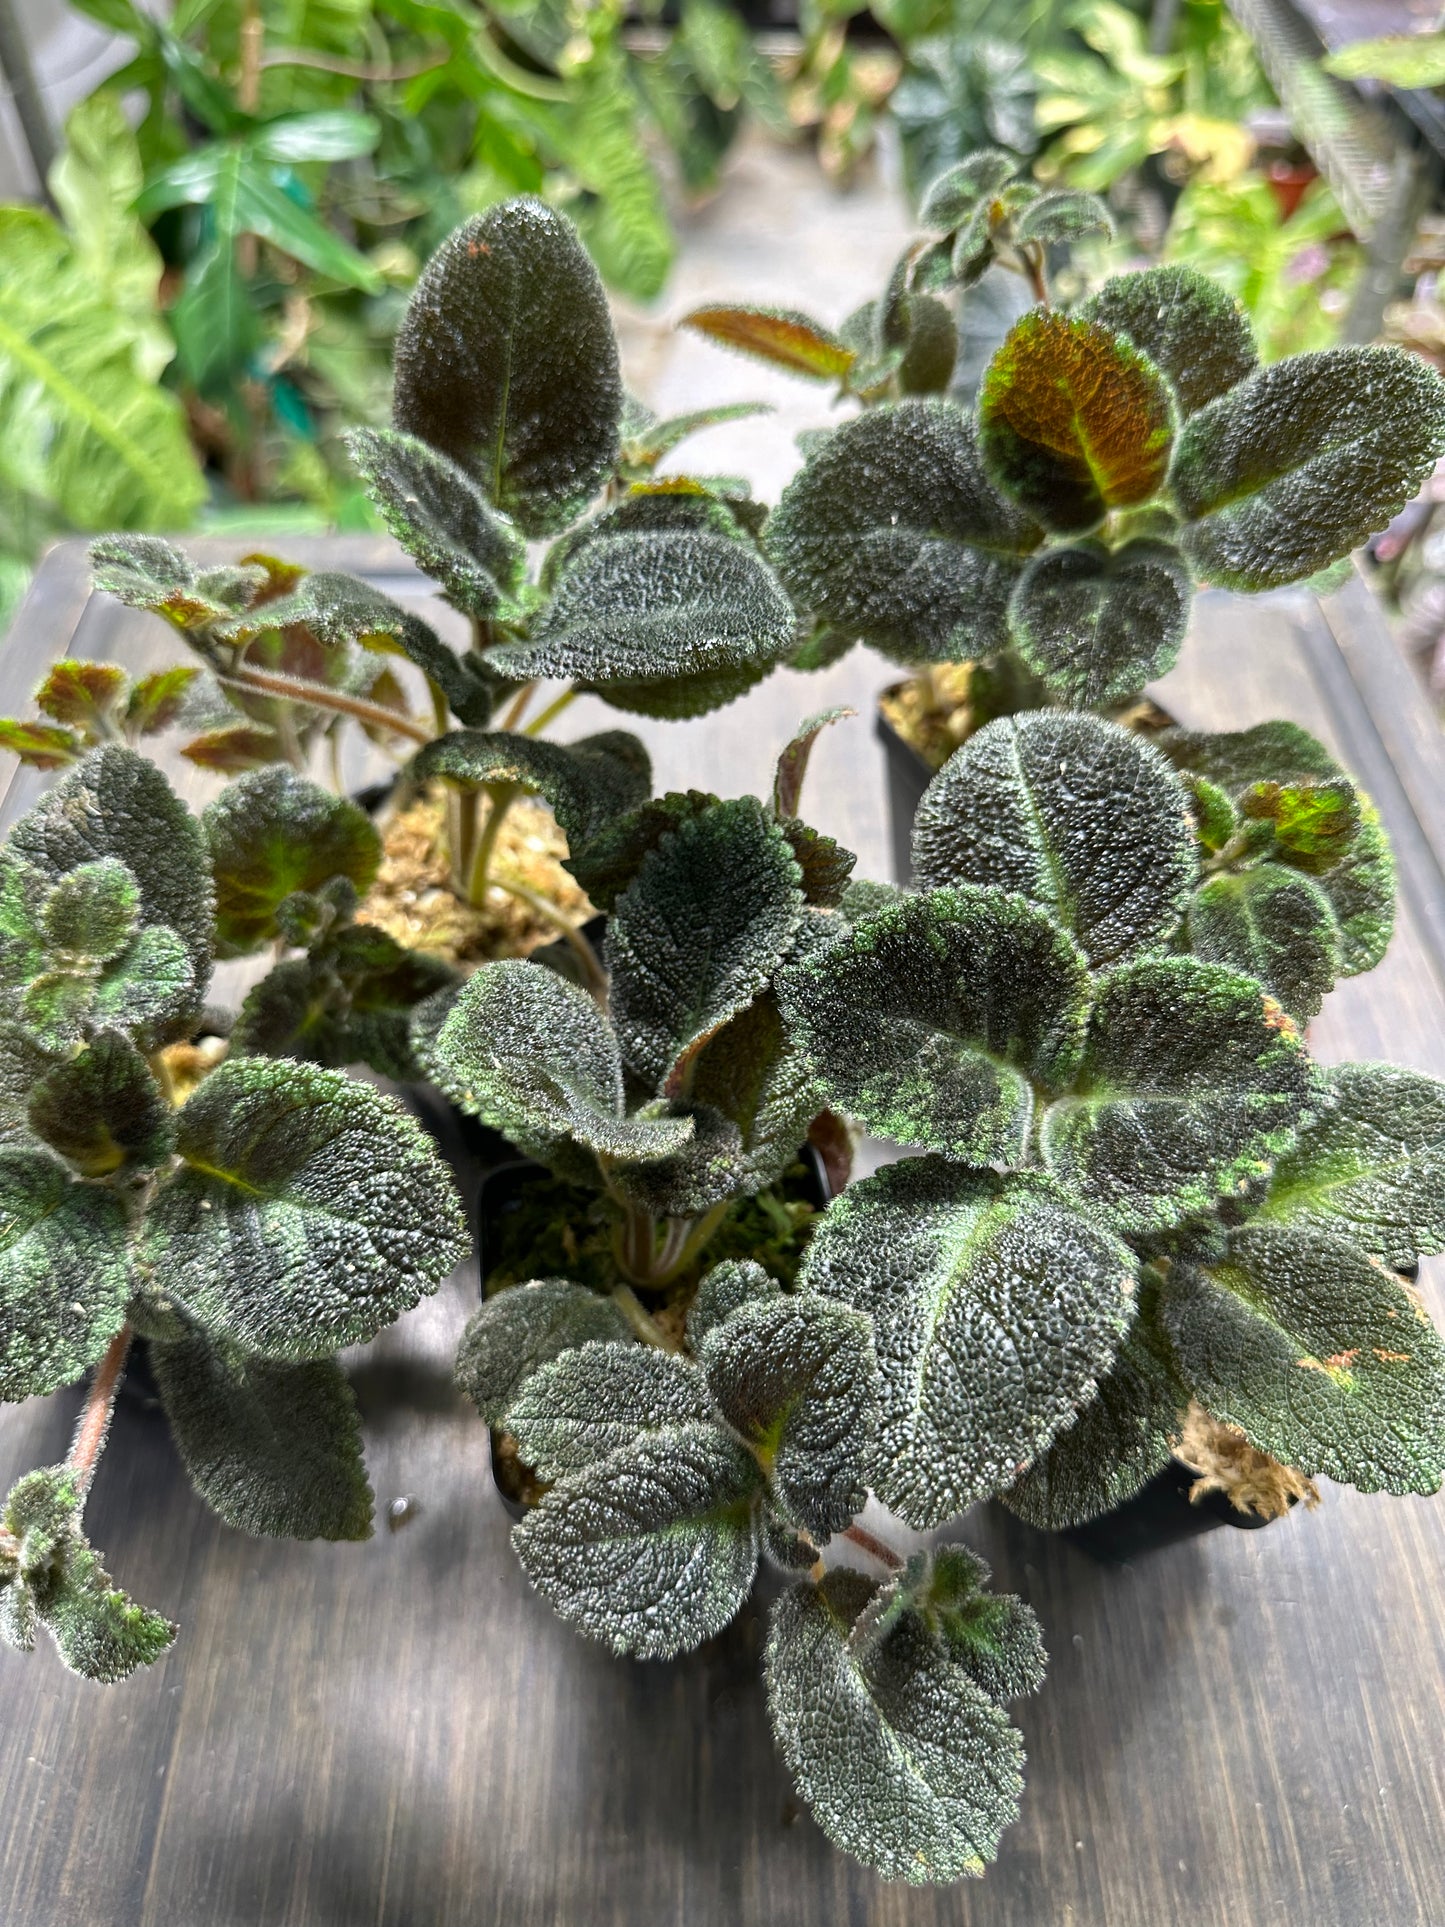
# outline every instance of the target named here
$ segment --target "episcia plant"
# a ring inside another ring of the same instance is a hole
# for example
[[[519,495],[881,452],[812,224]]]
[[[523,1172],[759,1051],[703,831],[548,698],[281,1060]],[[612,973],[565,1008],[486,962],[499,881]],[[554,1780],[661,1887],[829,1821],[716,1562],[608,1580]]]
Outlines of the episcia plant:
[[[1003,1705],[1040,1683],[1044,1658],[1036,1619],[1020,1602],[987,1591],[985,1567],[961,1546],[904,1560],[857,1523],[880,1396],[874,1336],[868,1316],[813,1292],[788,1289],[815,1213],[776,1233],[778,1182],[816,1119],[837,1143],[818,1084],[782,1020],[776,987],[792,961],[845,934],[852,857],[796,819],[797,791],[816,718],[785,751],[770,803],[689,793],[656,798],[572,858],[609,912],[607,1009],[541,961],[513,959],[482,965],[444,1011],[418,1017],[419,1053],[443,1090],[540,1161],[563,1183],[572,1273],[511,1283],[485,1300],[462,1341],[457,1375],[487,1421],[509,1433],[546,1490],[514,1533],[523,1568],[564,1619],[623,1653],[672,1658],[723,1630],[750,1594],[762,1552],[784,1572],[817,1574],[786,1591],[774,1612],[767,1659],[769,1699],[781,1750],[831,1837],[896,1878],[949,1880],[981,1869],[1018,1804],[1023,1749]],[[880,1578],[820,1566],[821,1549],[840,1535],[882,1565]]]
[[[115,1587],[83,1531],[84,1509],[132,1342],[145,1339],[160,1401],[192,1485],[225,1523],[253,1533],[344,1541],[368,1537],[372,1513],[355,1401],[335,1353],[370,1337],[439,1283],[465,1253],[464,1221],[449,1176],[429,1141],[395,1101],[368,1084],[246,1040],[291,965],[283,961],[257,989],[236,1026],[204,1004],[214,958],[244,954],[329,922],[377,854],[374,830],[360,810],[280,768],[245,777],[197,822],[150,763],[121,743],[86,754],[11,831],[0,858],[0,1398],[10,1402],[53,1393],[91,1375],[68,1458],[20,1477],[0,1507],[0,1637],[26,1651],[44,1626],[71,1670],[98,1681],[117,1681],[167,1650],[177,1628]],[[391,1008],[379,994],[326,1011],[325,1038],[337,1062],[404,1051],[410,1000]]]
[[[1204,275],[1176,265],[1117,275],[1067,311],[1050,304],[1049,251],[1111,225],[1104,205],[1085,193],[1043,193],[1016,175],[1014,158],[988,149],[945,171],[926,193],[920,217],[928,233],[903,254],[884,293],[833,332],[807,316],[714,306],[687,319],[712,338],[827,383],[862,412],[806,440],[806,461],[766,525],[765,547],[813,633],[802,659],[828,662],[861,639],[905,666],[967,664],[962,714],[931,759],[993,716],[1050,704],[1121,712],[1178,657],[1196,584],[1254,593],[1311,578],[1337,564],[1411,500],[1445,450],[1445,383],[1421,360],[1389,347],[1341,346],[1261,366],[1243,310]],[[1006,333],[973,396],[949,395],[956,302],[994,262],[1025,274],[1036,301]]]
[[[503,204],[459,227],[424,269],[397,337],[393,428],[356,430],[349,445],[383,521],[469,628],[467,647],[456,649],[415,612],[353,575],[304,571],[265,555],[206,569],[158,537],[108,536],[92,546],[96,585],[167,620],[196,659],[133,685],[112,665],[64,662],[38,690],[41,717],[0,723],[0,742],[36,764],[61,765],[100,741],[130,741],[179,721],[200,723],[182,753],[226,773],[279,762],[303,771],[329,745],[338,789],[342,732],[353,725],[404,764],[395,815],[422,803],[397,833],[400,846],[422,841],[442,892],[478,911],[497,888],[553,926],[575,905],[554,902],[556,862],[529,876],[521,834],[505,847],[508,811],[541,795],[563,819],[596,785],[601,761],[637,763],[633,739],[613,733],[567,749],[539,738],[577,693],[592,691],[621,709],[655,716],[694,717],[742,693],[794,647],[796,618],[757,540],[764,511],[736,479],[657,475],[658,466],[694,430],[757,411],[735,404],[661,422],[625,396],[603,285],[568,221],[527,198]],[[487,955],[509,944],[468,946],[453,929],[422,929],[411,945]],[[543,679],[563,686],[528,719]],[[529,572],[528,542],[548,542],[535,576]]]
[[[994,721],[957,754],[926,794],[916,829],[917,892],[850,880],[819,897],[777,814],[757,804],[668,797],[623,820],[598,852],[619,885],[609,934],[610,1016],[535,961],[484,966],[418,1046],[439,1082],[561,1174],[587,1176],[609,1254],[497,1292],[472,1320],[458,1363],[461,1383],[539,1475],[540,1497],[513,1533],[523,1569],[565,1620],[622,1653],[669,1658],[721,1631],[750,1593],[762,1556],[779,1569],[765,1661],[769,1710],[780,1753],[828,1837],[891,1879],[943,1882],[981,1871],[1018,1806],[1022,1754],[1004,1705],[1041,1681],[1043,1646],[1028,1608],[990,1593],[973,1555],[950,1544],[904,1558],[862,1509],[870,1493],[912,1529],[933,1531],[989,1497],[1046,1530],[1097,1517],[1141,1489],[1188,1430],[1282,1505],[1324,1476],[1370,1491],[1433,1493],[1445,1472],[1445,1350],[1410,1279],[1419,1253],[1445,1249],[1445,1086],[1388,1065],[1314,1066],[1292,1012],[1313,998],[1313,964],[1268,990],[1219,939],[1219,891],[1316,891],[1340,932],[1372,916],[1388,936],[1389,883],[1351,890],[1349,864],[1369,871],[1353,790],[1301,732],[1147,740],[1092,713],[1045,710]],[[803,1226],[788,1268],[707,1230],[710,1213],[759,1183],[757,1119],[776,1119],[770,1173],[812,1115],[843,1116],[918,1153],[842,1190]],[[1251,780],[1263,753],[1294,759],[1288,797]],[[1347,819],[1337,863],[1310,867],[1337,816]],[[768,1088],[768,1062],[784,1108],[732,1096]],[[767,1054],[747,1041],[766,1013]]]

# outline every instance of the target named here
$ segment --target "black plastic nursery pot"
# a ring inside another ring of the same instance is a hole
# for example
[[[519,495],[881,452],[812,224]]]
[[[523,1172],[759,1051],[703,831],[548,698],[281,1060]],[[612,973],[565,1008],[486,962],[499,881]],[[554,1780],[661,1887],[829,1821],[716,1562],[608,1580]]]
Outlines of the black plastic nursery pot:
[[[506,1220],[524,1211],[529,1187],[552,1176],[544,1165],[514,1153],[507,1161],[499,1163],[484,1174],[477,1199],[476,1234],[483,1296],[487,1281],[505,1244]],[[829,1201],[831,1190],[822,1156],[812,1144],[803,1145],[797,1159],[802,1171],[783,1183],[783,1190],[821,1210]],[[502,1507],[515,1522],[524,1517],[529,1507],[520,1494],[515,1471],[503,1451],[503,1435],[494,1427],[490,1433],[493,1481]]]
[[[890,839],[895,879],[902,883],[910,882],[912,874],[911,842],[913,821],[923,795],[935,772],[918,750],[901,735],[880,707],[876,714],[876,731],[885,751],[885,772]]]
[[[1211,1490],[1194,1502],[1190,1496],[1199,1474],[1177,1458],[1173,1458],[1130,1499],[1101,1516],[1066,1530],[1059,1536],[1102,1563],[1119,1564],[1224,1527],[1255,1531],[1274,1522],[1255,1513],[1239,1511],[1222,1491]]]

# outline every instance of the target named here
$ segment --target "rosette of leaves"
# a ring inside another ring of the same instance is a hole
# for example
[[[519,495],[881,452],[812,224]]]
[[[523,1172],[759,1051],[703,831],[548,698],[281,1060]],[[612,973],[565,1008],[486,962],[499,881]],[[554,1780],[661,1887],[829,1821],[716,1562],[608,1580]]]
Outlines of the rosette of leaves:
[[[1190,1398],[1263,1451],[1364,1490],[1434,1492],[1445,1470],[1445,1350],[1413,1292],[1389,1268],[1439,1246],[1441,1227],[1426,1194],[1440,1163],[1441,1086],[1379,1066],[1324,1073],[1310,1064],[1297,1023],[1238,959],[1234,938],[1193,951],[1214,884],[1190,793],[1162,754],[1100,718],[1047,712],[993,723],[954,759],[924,797],[914,836],[920,891],[865,912],[845,936],[792,962],[778,980],[785,1024],[807,1052],[829,1103],[873,1132],[924,1152],[851,1187],[828,1208],[809,1245],[800,1282],[871,1317],[884,1394],[868,1478],[882,1500],[918,1528],[939,1525],[978,1499],[999,1494],[1037,1524],[1065,1526],[1109,1509],[1161,1468]],[[1275,826],[1323,824],[1323,798],[1275,808]],[[1225,737],[1214,748],[1221,778],[1232,747],[1246,786],[1252,744]]]
[[[72,1669],[110,1681],[159,1656],[175,1630],[116,1591],[81,1532],[82,1509],[131,1341],[144,1336],[178,1449],[197,1491],[229,1525],[260,1533],[349,1540],[369,1535],[371,1511],[354,1400],[334,1353],[367,1338],[437,1285],[464,1253],[463,1221],[449,1178],[430,1144],[391,1098],[334,1070],[284,1057],[232,1055],[178,1105],[172,1054],[200,1031],[213,956],[252,948],[279,929],[282,911],[366,865],[364,839],[333,798],[272,771],[233,790],[203,825],[189,815],[151,764],[117,744],[89,753],[15,827],[0,854],[0,1183],[0,1398],[43,1396],[95,1372],[70,1459],[21,1480],[8,1497],[0,1530],[0,1631],[24,1650],[44,1624]],[[280,816],[294,833],[286,852],[262,835]],[[285,810],[273,809],[276,774],[289,786]]]
[[[1069,312],[1049,306],[1049,251],[1109,228],[1106,210],[1090,195],[1020,182],[1014,157],[987,149],[950,167],[929,187],[920,218],[932,234],[905,253],[882,296],[834,334],[806,316],[717,306],[687,318],[710,337],[836,387],[864,413],[817,438],[764,530],[766,547],[796,605],[818,632],[802,662],[827,661],[860,639],[904,664],[1013,658],[1053,702],[1105,710],[1125,705],[1177,659],[1197,582],[1252,593],[1307,579],[1337,564],[1411,499],[1445,450],[1445,384],[1421,361],[1389,348],[1341,346],[1263,367],[1239,304],[1203,275],[1176,265],[1115,276]],[[944,394],[953,360],[929,347],[975,280],[996,263],[1026,276],[1037,303],[1013,324],[993,355],[971,408]]]
[[[595,997],[542,962],[508,960],[481,966],[443,1011],[424,1010],[415,1021],[416,1048],[430,1076],[453,1100],[568,1181],[600,1194],[612,1223],[612,1256],[619,1278],[650,1289],[664,1288],[691,1266],[740,1201],[774,1185],[792,1162],[821,1106],[812,1080],[786,1034],[772,989],[778,969],[820,921],[831,923],[854,859],[795,816],[807,748],[826,717],[806,725],[780,760],[778,784],[770,804],[690,792],[657,797],[574,840],[570,865],[593,899],[609,912],[601,982],[588,972]]]

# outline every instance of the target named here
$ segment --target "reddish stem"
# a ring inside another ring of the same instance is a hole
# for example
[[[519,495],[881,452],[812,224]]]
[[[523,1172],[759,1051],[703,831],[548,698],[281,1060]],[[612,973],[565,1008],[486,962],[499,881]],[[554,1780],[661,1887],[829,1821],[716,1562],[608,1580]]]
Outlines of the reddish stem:
[[[905,1564],[903,1557],[892,1548],[856,1523],[847,1527],[841,1535],[892,1571],[900,1570]]]
[[[133,1334],[129,1324],[124,1324],[112,1340],[99,1366],[86,1398],[66,1463],[78,1474],[81,1493],[88,1491],[104,1444]]]
[[[409,718],[394,710],[334,691],[321,684],[257,669],[249,665],[238,664],[228,670],[215,670],[217,680],[224,685],[233,685],[313,707],[343,714],[422,744],[432,741],[431,735]]]

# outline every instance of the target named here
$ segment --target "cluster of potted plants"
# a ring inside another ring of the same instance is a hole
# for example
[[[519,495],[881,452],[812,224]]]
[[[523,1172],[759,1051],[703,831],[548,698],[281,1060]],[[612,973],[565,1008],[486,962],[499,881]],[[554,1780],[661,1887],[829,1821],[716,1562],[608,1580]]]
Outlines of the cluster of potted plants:
[[[1173,268],[1117,277],[1070,311],[1050,305],[1050,250],[1106,216],[1086,195],[1040,195],[990,153],[946,173],[886,290],[835,332],[803,315],[713,308],[696,326],[838,388],[858,411],[820,436],[772,513],[727,480],[657,470],[703,415],[659,423],[625,398],[601,285],[567,222],[535,201],[511,202],[461,227],[426,268],[399,339],[394,428],[357,435],[353,452],[392,531],[472,628],[464,650],[364,583],[259,557],[208,571],[154,538],[98,543],[97,581],[169,621],[190,659],[133,685],[108,665],[60,663],[6,742],[61,775],[1,854],[0,1395],[15,1400],[90,1379],[72,1454],[13,1487],[0,1523],[0,1632],[24,1650],[44,1625],[75,1672],[114,1681],[164,1652],[176,1629],[114,1588],[81,1524],[127,1348],[143,1340],[181,1456],[200,1496],[241,1530],[364,1538],[372,1516],[354,1405],[337,1358],[435,1287],[469,1249],[453,1181],[423,1132],[353,1066],[429,1083],[511,1146],[506,1206],[483,1225],[484,1299],[462,1336],[457,1375],[492,1430],[524,1571],[563,1619],[622,1654],[669,1659],[718,1633],[775,1568],[765,1690],[780,1753],[828,1837],[891,1879],[946,1882],[982,1870],[1019,1805],[1023,1748],[1006,1706],[1044,1677],[1038,1622],[958,1543],[903,1557],[864,1503],[931,1531],[990,1498],[1050,1531],[1109,1515],[1184,1460],[1243,1515],[1278,1516],[1325,1476],[1370,1492],[1435,1492],[1445,1474],[1445,1350],[1412,1283],[1419,1254],[1445,1248],[1445,1086],[1387,1065],[1315,1065],[1302,1028],[1336,979],[1378,961],[1393,926],[1392,861],[1373,805],[1319,743],[1292,724],[1201,736],[1140,702],[1179,649],[1196,583],[1256,591],[1326,570],[1401,508],[1445,448],[1445,383],[1395,350],[1339,349],[1261,368],[1240,312],[1201,278]],[[818,666],[862,640],[918,674],[964,663],[953,740],[911,823],[912,887],[869,879],[801,811],[815,716],[782,746],[768,797],[653,792],[646,753],[624,729],[561,744],[546,733],[578,690],[644,715],[698,719],[786,663]],[[988,261],[1017,264],[1038,299],[1000,346],[972,409],[948,396],[957,303]],[[303,773],[350,726],[396,753],[397,781],[371,812]],[[181,723],[192,757],[234,778],[197,822],[137,745]],[[274,953],[238,1013],[206,1003],[213,959]],[[850,1184],[855,1127],[920,1153]],[[407,869],[412,925],[382,884]],[[527,720],[544,678],[564,691]]]

